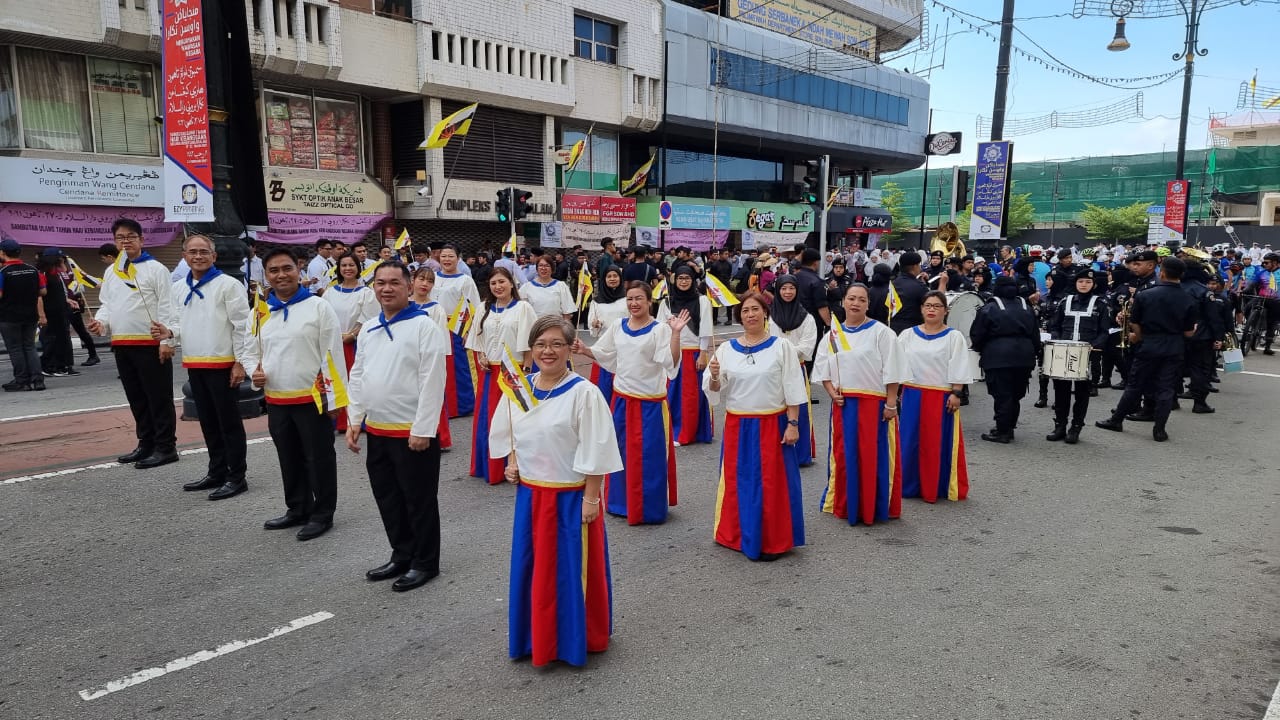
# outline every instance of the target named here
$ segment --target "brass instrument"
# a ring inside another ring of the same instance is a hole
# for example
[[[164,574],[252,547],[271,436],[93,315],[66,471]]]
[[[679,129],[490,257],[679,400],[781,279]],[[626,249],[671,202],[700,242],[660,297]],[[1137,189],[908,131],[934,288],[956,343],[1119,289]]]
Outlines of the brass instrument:
[[[1121,335],[1118,346],[1122,352],[1130,350],[1130,334],[1129,325],[1131,305],[1133,301],[1131,294],[1120,298],[1119,303],[1120,313],[1120,331]]]
[[[931,251],[941,251],[946,259],[955,256],[962,257],[968,254],[965,246],[959,235],[958,227],[952,222],[947,222],[940,225],[936,232],[931,244]]]

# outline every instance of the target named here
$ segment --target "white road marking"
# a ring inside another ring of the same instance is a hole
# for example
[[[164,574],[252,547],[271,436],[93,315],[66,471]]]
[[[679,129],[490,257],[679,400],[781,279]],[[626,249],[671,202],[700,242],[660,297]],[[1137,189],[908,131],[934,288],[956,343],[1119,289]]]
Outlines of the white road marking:
[[[16,477],[0,480],[0,485],[11,485],[30,481],[77,474],[92,470],[99,470],[122,467],[120,463],[109,462],[85,466],[69,468],[37,474]],[[180,451],[179,455],[194,455],[208,452],[207,447],[199,447]],[[255,445],[269,441],[270,437],[262,437],[247,440],[246,445]]]
[[[1280,374],[1267,373],[1252,371],[1241,371],[1240,374],[1258,376],[1268,377],[1273,378],[1280,378]]]
[[[1271,700],[1262,720],[1280,720],[1280,683],[1278,683]]]
[[[61,416],[78,414],[96,411],[120,409],[129,407],[128,403],[113,405],[57,411],[4,418],[0,418],[0,423],[12,422]],[[173,398],[175,402],[182,401],[184,398],[180,396]]]
[[[162,666],[144,669],[124,678],[117,679],[96,687],[80,691],[79,696],[87,702],[163,676],[170,673],[186,669],[203,662],[243,649],[334,617],[332,613],[322,611],[292,621],[282,626],[276,627],[263,637],[247,640],[240,640],[220,645],[213,649],[201,651],[169,662]]]

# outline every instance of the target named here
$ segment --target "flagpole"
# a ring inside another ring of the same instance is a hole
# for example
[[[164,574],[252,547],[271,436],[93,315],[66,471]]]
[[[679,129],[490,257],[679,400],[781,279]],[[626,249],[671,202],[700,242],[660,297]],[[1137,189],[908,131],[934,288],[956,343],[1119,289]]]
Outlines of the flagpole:
[[[456,164],[459,158],[465,149],[465,145],[470,133],[462,135],[463,139],[462,143],[450,166],[449,170],[446,174],[446,183],[442,191],[436,210],[436,214],[438,215],[446,197],[447,193]]]

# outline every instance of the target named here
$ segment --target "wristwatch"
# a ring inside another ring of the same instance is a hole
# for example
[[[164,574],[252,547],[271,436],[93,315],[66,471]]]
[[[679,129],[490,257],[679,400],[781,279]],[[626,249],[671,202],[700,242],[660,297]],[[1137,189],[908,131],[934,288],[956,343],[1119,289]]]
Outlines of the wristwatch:
[[[799,419],[788,419],[787,424],[794,427],[798,427],[799,423]]]

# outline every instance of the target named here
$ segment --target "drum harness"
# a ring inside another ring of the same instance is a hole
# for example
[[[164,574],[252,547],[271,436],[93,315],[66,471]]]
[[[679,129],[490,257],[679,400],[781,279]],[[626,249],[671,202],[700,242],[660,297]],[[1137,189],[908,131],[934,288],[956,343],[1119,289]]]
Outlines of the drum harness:
[[[1065,300],[1066,306],[1064,310],[1064,314],[1073,318],[1073,340],[1080,341],[1080,325],[1082,318],[1093,314],[1097,297],[1094,295],[1090,295],[1088,304],[1084,310],[1072,310],[1074,297],[1076,296],[1070,296]]]

